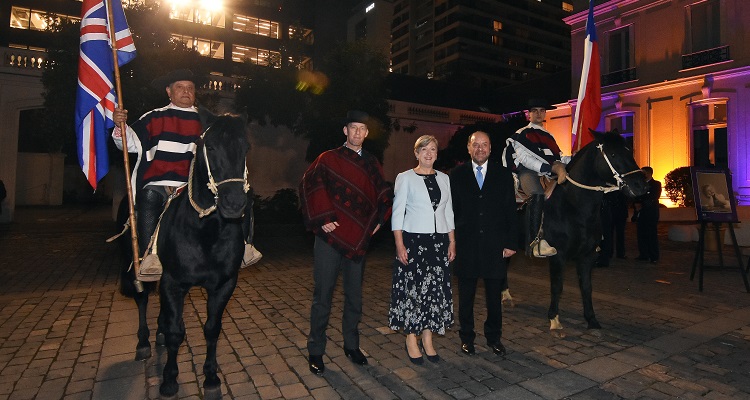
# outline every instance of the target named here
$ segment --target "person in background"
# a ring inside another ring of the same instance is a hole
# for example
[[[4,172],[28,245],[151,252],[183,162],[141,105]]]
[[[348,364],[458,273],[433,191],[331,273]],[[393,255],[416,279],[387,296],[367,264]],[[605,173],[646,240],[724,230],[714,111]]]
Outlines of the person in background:
[[[637,238],[639,254],[636,260],[647,261],[654,263],[659,261],[659,249],[657,231],[657,227],[659,219],[659,198],[661,197],[662,187],[661,182],[653,179],[653,170],[650,166],[646,166],[640,169],[645,173],[649,189],[647,193],[637,198],[635,204],[638,213],[637,222]]]
[[[396,179],[392,219],[392,226],[396,249],[396,259],[394,263],[391,302],[389,313],[389,325],[391,329],[403,331],[406,335],[406,352],[411,362],[418,365],[424,363],[420,347],[430,362],[438,362],[440,358],[433,345],[433,332],[444,336],[445,329],[453,324],[453,309],[450,264],[456,257],[455,228],[449,176],[432,168],[437,159],[438,141],[434,136],[424,135],[415,141],[414,150],[418,165],[414,168],[399,174]],[[421,337],[421,347],[416,337]]]
[[[602,227],[602,233],[603,237],[600,246],[600,250],[597,267],[605,267],[609,266],[610,260],[616,252],[617,259],[626,259],[625,250],[625,228],[628,215],[628,206],[626,197],[619,189],[608,193],[604,193],[601,211]]]
[[[450,183],[456,229],[456,266],[453,271],[458,278],[461,351],[469,355],[475,354],[474,303],[478,278],[484,279],[487,316],[484,326],[484,333],[488,346],[496,355],[506,355],[506,349],[501,342],[502,332],[502,312],[501,293],[507,286],[507,259],[516,253],[518,245],[518,225],[516,212],[515,187],[511,171],[498,163],[489,162],[491,147],[489,135],[481,130],[470,135],[467,148],[472,160],[454,168],[450,174]]]
[[[310,320],[310,330],[308,338],[309,370],[317,375],[326,371],[323,359],[326,347],[326,330],[329,321],[333,293],[339,273],[343,273],[344,305],[342,321],[342,334],[344,342],[344,355],[359,365],[367,365],[367,359],[360,349],[358,327],[362,313],[362,284],[365,265],[365,255],[372,237],[390,216],[392,203],[392,189],[384,180],[381,166],[376,157],[363,149],[362,145],[368,134],[369,115],[360,111],[349,111],[343,125],[344,145],[322,153],[308,168],[302,178],[299,190],[301,207],[306,227],[315,234],[313,275],[314,289]]]

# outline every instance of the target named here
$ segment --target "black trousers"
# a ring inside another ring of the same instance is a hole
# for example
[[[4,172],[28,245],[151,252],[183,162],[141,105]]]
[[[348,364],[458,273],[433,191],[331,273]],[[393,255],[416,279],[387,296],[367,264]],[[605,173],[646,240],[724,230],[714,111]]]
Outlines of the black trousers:
[[[499,344],[502,334],[502,314],[501,293],[505,284],[505,279],[490,279],[484,278],[485,293],[487,312],[487,318],[484,324],[484,333],[488,345]],[[459,291],[459,322],[460,326],[459,333],[462,343],[474,343],[475,336],[474,323],[474,303],[478,278],[466,278],[458,277]]]
[[[342,333],[344,341],[344,349],[359,349],[359,336],[358,325],[360,321],[362,312],[362,285],[365,262],[364,258],[358,262],[353,261],[345,257],[321,238],[316,236],[314,246],[314,290],[310,321],[310,332],[308,338],[308,354],[315,356],[325,354],[326,342],[326,331],[329,321],[333,294],[340,271],[343,271],[343,288],[345,297],[344,302],[342,321]]]
[[[657,232],[657,228],[659,217],[659,212],[658,208],[642,208],[637,221],[637,238],[639,253],[639,258],[647,258],[652,261],[656,261],[660,258]]]

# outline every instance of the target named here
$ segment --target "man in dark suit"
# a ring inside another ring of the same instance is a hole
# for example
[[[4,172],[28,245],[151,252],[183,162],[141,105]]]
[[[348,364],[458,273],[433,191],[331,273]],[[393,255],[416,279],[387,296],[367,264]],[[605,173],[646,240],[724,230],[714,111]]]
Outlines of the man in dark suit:
[[[657,231],[658,223],[660,215],[659,208],[660,206],[659,201],[662,190],[661,182],[653,179],[653,170],[650,166],[646,166],[641,169],[645,174],[648,184],[649,189],[648,193],[638,197],[635,204],[639,214],[637,221],[637,239],[639,254],[637,260],[655,263],[659,261],[659,249]]]
[[[484,278],[487,312],[487,319],[484,324],[484,333],[488,345],[496,355],[504,355],[506,351],[500,340],[502,335],[502,317],[501,290],[506,287],[507,273],[506,258],[515,254],[518,244],[518,226],[512,172],[498,163],[488,162],[491,146],[488,134],[478,130],[470,136],[467,147],[472,160],[457,167],[450,174],[455,223],[457,264],[453,272],[458,277],[460,338],[462,342],[461,350],[466,354],[475,354],[474,312],[473,308],[478,278]]]

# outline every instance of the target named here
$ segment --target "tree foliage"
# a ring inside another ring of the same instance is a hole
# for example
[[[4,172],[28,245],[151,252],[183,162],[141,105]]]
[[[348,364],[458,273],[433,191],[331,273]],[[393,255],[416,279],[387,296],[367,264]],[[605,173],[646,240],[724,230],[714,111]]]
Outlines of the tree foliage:
[[[694,206],[694,199],[690,167],[686,166],[674,169],[665,176],[665,182],[664,189],[667,193],[667,197],[674,203],[680,207],[690,207]]]
[[[443,171],[447,171],[457,165],[470,160],[470,156],[467,147],[468,140],[471,134],[477,131],[483,131],[489,134],[491,145],[490,159],[500,161],[506,140],[521,127],[525,126],[528,122],[522,114],[511,117],[499,123],[491,123],[483,122],[465,126],[457,130],[445,148],[439,151],[438,159],[435,163],[435,168]]]
[[[362,42],[341,44],[320,61],[320,67],[316,72],[248,66],[242,70],[247,77],[236,95],[235,108],[240,109],[246,108],[250,116],[261,124],[270,123],[289,127],[295,134],[309,140],[306,159],[312,162],[321,152],[340,146],[344,141],[342,121],[348,110],[357,109],[367,112],[374,122],[368,125],[369,135],[363,146],[381,160],[390,136],[391,124],[388,116],[387,89],[385,83],[387,68],[387,59]]]

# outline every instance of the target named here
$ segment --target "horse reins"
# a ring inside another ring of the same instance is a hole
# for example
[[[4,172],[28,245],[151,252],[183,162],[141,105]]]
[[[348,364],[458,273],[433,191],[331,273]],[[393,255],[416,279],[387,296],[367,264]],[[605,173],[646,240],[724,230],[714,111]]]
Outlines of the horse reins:
[[[613,166],[603,149],[603,144],[600,143],[596,146],[602,154],[614,177],[618,185],[602,186],[590,186],[577,182],[569,176],[566,179],[579,188],[607,193],[619,190],[623,187],[627,186],[627,184],[622,178],[631,174],[642,172],[640,169],[633,170],[623,174],[619,174]]]
[[[217,183],[213,177],[211,171],[209,160],[207,153],[205,143],[203,146],[203,154],[208,174],[208,181],[207,186],[214,195],[214,204],[208,208],[204,209],[197,204],[193,198],[193,176],[195,161],[195,156],[191,162],[188,180],[188,194],[190,203],[198,214],[200,219],[210,214],[216,210],[219,198],[218,187],[223,184],[233,182],[243,182],[243,189],[246,194],[249,190],[250,186],[247,180],[248,171],[245,163],[243,178],[231,178],[223,180]],[[199,140],[203,140],[206,134],[213,126],[213,124],[202,133]]]

